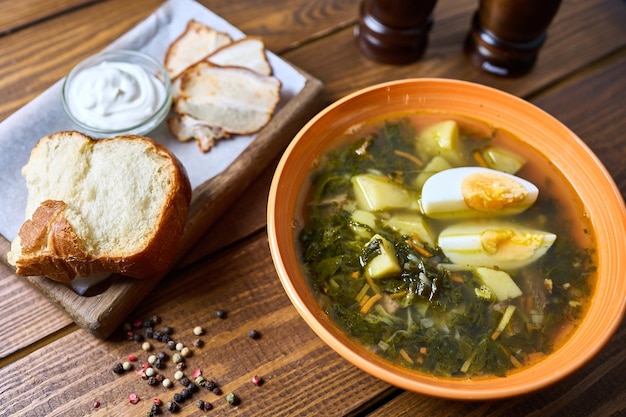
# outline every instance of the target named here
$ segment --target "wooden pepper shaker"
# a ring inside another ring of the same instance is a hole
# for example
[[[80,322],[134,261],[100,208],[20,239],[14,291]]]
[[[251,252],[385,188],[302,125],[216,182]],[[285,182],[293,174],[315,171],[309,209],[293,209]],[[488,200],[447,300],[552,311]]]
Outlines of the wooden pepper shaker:
[[[359,22],[355,28],[357,43],[363,55],[378,62],[394,64],[407,64],[418,60],[424,54],[428,41],[428,35],[433,23],[433,17],[432,13],[437,0],[363,0],[360,6]]]
[[[539,51],[547,38],[547,29],[557,12],[562,0],[480,0],[479,7],[473,16],[470,32],[466,38],[465,49],[470,56],[473,63],[484,71],[501,76],[512,77],[525,75],[533,68]]]

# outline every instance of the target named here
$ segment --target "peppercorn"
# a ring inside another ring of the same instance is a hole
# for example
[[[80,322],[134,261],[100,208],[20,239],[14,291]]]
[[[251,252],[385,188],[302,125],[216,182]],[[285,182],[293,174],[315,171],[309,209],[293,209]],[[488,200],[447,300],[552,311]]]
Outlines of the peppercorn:
[[[129,398],[129,402],[133,404],[137,404],[139,401],[139,397],[138,395],[134,393],[130,393],[128,397]]]
[[[145,370],[146,376],[151,377],[155,376],[156,375],[156,371],[151,367],[150,367]]]
[[[157,315],[153,315],[152,314],[151,319],[154,324],[160,324],[161,322],[161,317]]]
[[[204,386],[206,381],[204,377],[200,375],[195,378],[195,384],[198,386]]]
[[[166,407],[168,411],[173,412],[178,412],[180,409],[179,405],[175,402],[167,402]]]
[[[143,327],[143,322],[140,320],[135,320],[133,323],[133,327],[138,328]]]
[[[172,357],[173,362],[176,363],[182,362],[184,360],[182,356],[178,353],[175,353]]]
[[[150,328],[154,327],[156,323],[155,322],[152,318],[148,318],[150,319],[146,319],[143,323],[143,327],[146,328]]]
[[[167,345],[170,350],[175,350],[176,348],[176,343],[173,341],[171,340],[167,342]]]
[[[117,363],[112,367],[112,371],[117,374],[123,374],[125,371],[123,366],[121,363]]]
[[[144,336],[139,333],[133,333],[132,335],[132,339],[136,342],[143,342],[144,340]]]
[[[221,319],[226,318],[227,313],[226,312],[225,310],[219,309],[217,310],[216,311],[216,316]]]
[[[190,390],[186,388],[182,390],[181,391],[181,395],[184,399],[188,399],[191,398],[192,394]]]
[[[260,386],[263,382],[262,378],[258,375],[254,375],[252,378],[252,383],[257,386]]]
[[[154,404],[153,404],[148,415],[151,416],[159,415],[161,412],[161,411],[158,405]]]
[[[180,354],[184,357],[190,357],[194,354],[193,353],[188,347],[183,347],[180,352]]]
[[[212,405],[209,402],[201,400],[198,400],[196,403],[197,408],[203,411],[208,411],[212,409]]]
[[[160,341],[164,343],[168,343],[171,339],[169,335],[165,334],[162,334],[161,339],[160,337]]]
[[[213,391],[217,386],[216,382],[212,380],[209,380],[205,381],[205,386],[209,391]]]
[[[155,340],[159,340],[160,342],[162,335],[163,337],[163,333],[159,331],[155,331],[152,334],[152,338]]]
[[[233,406],[238,404],[239,402],[239,398],[233,393],[231,392],[227,394],[226,399],[229,404],[233,405]]]
[[[216,388],[213,388],[212,392],[216,395],[221,395],[222,393],[221,389],[218,387],[214,387]]]
[[[163,369],[165,366],[164,362],[160,359],[158,358],[154,361],[153,366],[158,369]]]
[[[197,339],[193,341],[194,348],[195,347],[200,348],[204,346],[204,342],[202,340],[198,339]]]
[[[100,402],[96,400],[95,402],[94,400],[93,407],[94,408],[99,408],[101,404]]]
[[[128,357],[128,360],[132,362],[138,361],[137,360],[137,359],[136,355],[132,354],[131,353]]]
[[[170,335],[173,333],[173,329],[172,328],[168,326],[164,326],[162,330],[163,332],[164,333]]]
[[[157,358],[163,361],[163,360],[167,360],[169,356],[168,355],[167,353],[163,351],[159,351],[157,354]]]
[[[198,400],[196,403],[197,408],[201,410],[204,410],[205,402],[202,400]]]
[[[186,386],[190,383],[190,380],[186,377],[183,376],[180,380],[181,385]]]
[[[166,388],[170,388],[172,385],[172,381],[170,379],[166,378],[164,380],[163,378],[162,385]]]
[[[256,330],[253,329],[248,332],[248,336],[253,339],[257,339],[260,338],[260,333]]]
[[[142,345],[142,350],[147,351],[153,350],[152,349],[152,345],[148,342],[144,342]]]
[[[184,375],[182,371],[177,371],[176,373],[175,371],[174,377],[177,381],[178,380],[182,379]]]
[[[150,364],[154,364],[154,362],[155,362],[157,358],[156,355],[151,355],[148,357],[148,361]]]
[[[203,334],[204,332],[203,328],[200,326],[195,326],[193,330],[194,335],[198,336]]]
[[[158,381],[157,380],[155,376],[150,376],[147,381],[148,385],[152,385],[150,386],[156,385]]]
[[[187,385],[187,389],[192,393],[194,393],[197,392],[199,390],[198,386],[192,382],[191,382]]]
[[[156,378],[157,382],[161,383],[164,379],[164,376],[162,374],[158,374],[154,377]]]
[[[154,332],[155,331],[151,328],[146,328],[145,331],[145,336],[148,338],[153,338]]]
[[[186,364],[182,361],[176,364],[176,368],[179,370],[184,370],[186,368]]]
[[[153,398],[153,403],[158,406],[162,405],[162,402],[160,398],[156,397]]]
[[[175,393],[173,396],[174,401],[178,403],[182,403],[184,400],[184,398],[181,393]]]

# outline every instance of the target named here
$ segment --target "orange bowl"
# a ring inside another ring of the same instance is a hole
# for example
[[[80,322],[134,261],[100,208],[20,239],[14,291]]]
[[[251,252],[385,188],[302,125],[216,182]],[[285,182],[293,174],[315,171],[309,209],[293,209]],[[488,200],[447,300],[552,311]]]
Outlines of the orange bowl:
[[[585,144],[570,130],[550,115],[522,99],[488,87],[463,81],[440,79],[410,79],[385,83],[366,88],[344,97],[322,111],[304,126],[288,146],[277,168],[271,187],[268,205],[268,231],[271,254],[280,280],[291,301],[306,322],[324,342],[355,366],[388,383],[410,391],[448,399],[481,400],[504,398],[532,392],[555,382],[574,372],[600,351],[616,330],[624,315],[626,299],[626,255],[626,210],[621,194],[603,165]],[[563,344],[541,361],[506,376],[472,380],[441,378],[395,366],[371,353],[341,331],[320,308],[304,274],[299,259],[297,236],[303,201],[303,195],[309,184],[310,169],[317,158],[324,154],[339,136],[353,126],[381,115],[415,110],[458,114],[482,121],[491,126],[504,129],[520,139],[522,146],[539,153],[552,164],[578,195],[584,207],[583,215],[587,217],[595,235],[597,278],[588,308],[578,326]]]

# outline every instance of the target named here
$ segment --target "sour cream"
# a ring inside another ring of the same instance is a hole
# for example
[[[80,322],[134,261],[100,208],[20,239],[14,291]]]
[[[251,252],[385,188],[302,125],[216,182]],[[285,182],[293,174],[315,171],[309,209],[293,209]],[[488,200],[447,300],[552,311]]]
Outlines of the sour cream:
[[[167,93],[163,83],[140,66],[132,63],[111,61],[105,61],[96,65],[82,70],[74,78],[69,86],[68,97],[68,106],[74,117],[84,124],[97,129],[120,130],[139,125],[154,115],[164,103]]]

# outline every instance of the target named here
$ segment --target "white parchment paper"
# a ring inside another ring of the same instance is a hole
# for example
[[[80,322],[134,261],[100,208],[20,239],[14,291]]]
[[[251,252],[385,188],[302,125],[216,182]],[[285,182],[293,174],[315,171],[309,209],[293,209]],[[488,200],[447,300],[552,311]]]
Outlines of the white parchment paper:
[[[28,161],[31,150],[41,137],[60,131],[77,129],[64,112],[61,102],[62,79],[46,91],[5,120],[0,125],[0,234],[10,241],[14,239],[24,221],[27,193],[25,182],[21,174],[21,169]],[[168,45],[183,32],[189,20],[194,19],[215,29],[227,33],[235,40],[244,37],[243,33],[223,19],[193,0],[169,0],[153,14],[110,45],[107,49],[126,49],[142,51],[163,62]],[[182,143],[171,136],[165,123],[147,136],[165,145],[179,158],[187,170],[193,188],[216,176],[232,163],[256,136],[236,136],[231,139],[221,141],[207,154],[202,153],[194,141]],[[275,76],[282,82],[281,99],[277,108],[277,112],[304,88],[306,81],[305,77],[287,63],[268,51],[268,58]]]

